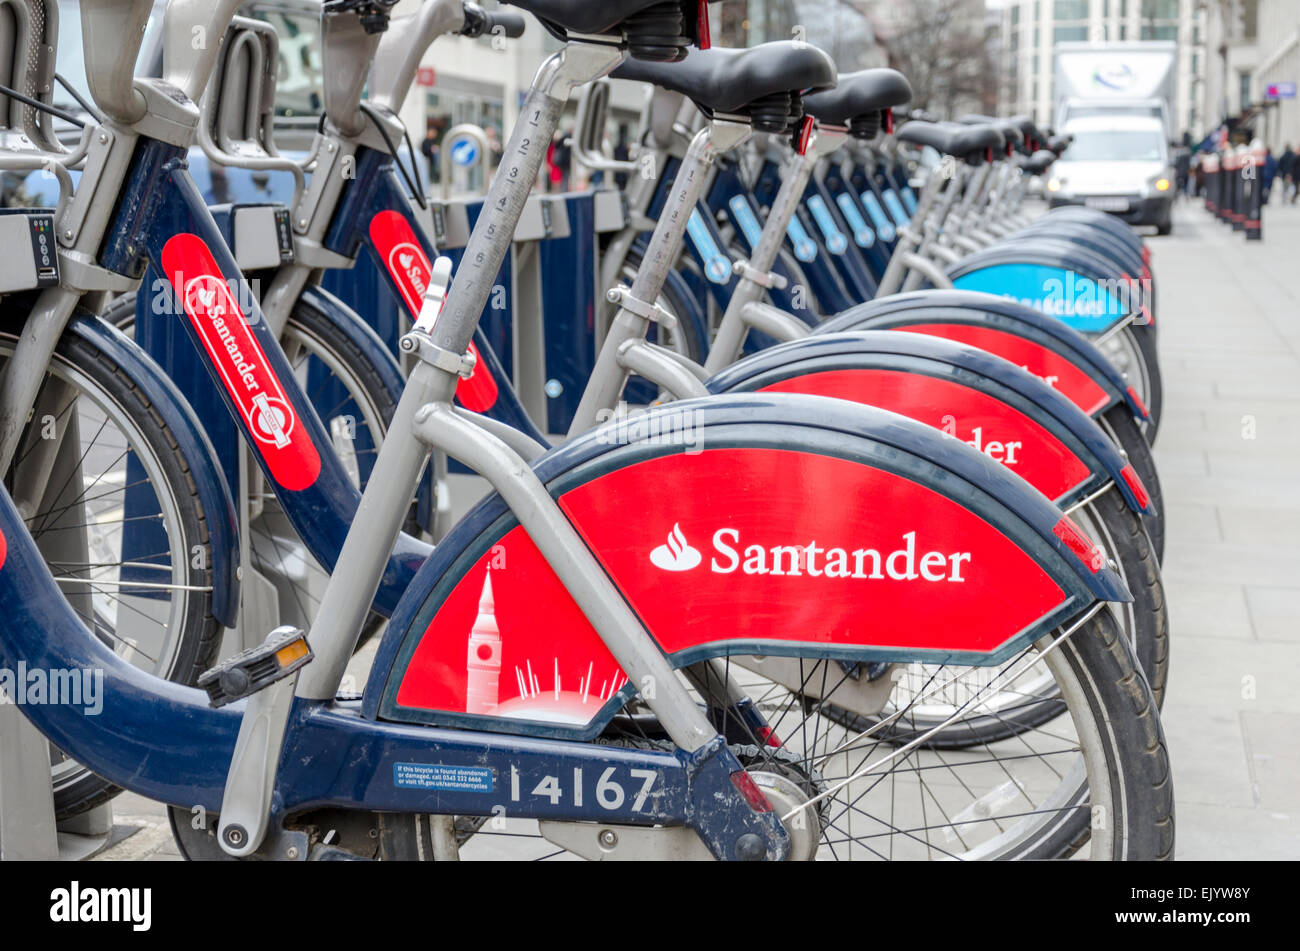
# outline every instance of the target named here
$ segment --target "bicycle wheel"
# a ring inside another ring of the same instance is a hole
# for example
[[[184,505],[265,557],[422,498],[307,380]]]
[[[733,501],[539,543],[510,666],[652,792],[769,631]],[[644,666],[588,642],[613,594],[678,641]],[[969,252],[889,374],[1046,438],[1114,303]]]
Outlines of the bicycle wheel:
[[[825,704],[824,715],[853,730],[870,730],[884,742],[906,743],[913,737],[933,731],[924,744],[931,749],[964,749],[1002,740],[1041,726],[1063,711],[1049,703],[1058,687],[1050,676],[1040,671],[1037,677],[1021,677],[981,696],[979,703],[963,707],[964,698],[988,685],[989,668],[970,668],[945,691],[935,691],[923,702],[913,702],[918,685],[931,684],[937,667],[914,662],[901,671],[894,699],[877,717],[862,717],[832,704]],[[1127,505],[1118,492],[1112,489],[1070,515],[1088,536],[1096,540],[1120,568],[1135,600],[1107,605],[1123,635],[1129,641],[1158,708],[1162,705],[1167,685],[1169,653],[1169,623],[1161,575],[1141,519]]]
[[[333,447],[352,476],[357,490],[364,490],[400,396],[385,381],[365,352],[324,312],[299,299],[280,338],[296,378],[331,435]],[[254,568],[272,581],[278,590],[282,609],[290,606],[296,624],[308,630],[318,611],[330,575],[305,547],[273,493],[266,490],[259,472],[255,481],[260,488],[254,499],[256,516],[252,523],[251,551]],[[357,643],[358,649],[386,627],[386,618],[370,611]],[[418,535],[419,527],[413,512],[403,530]]]
[[[1131,463],[1149,494],[1155,514],[1145,520],[1157,561],[1163,562],[1166,514],[1163,504],[1163,491],[1150,446],[1140,426],[1134,418],[1127,404],[1121,402],[1109,410],[1095,421],[1125,454]]]
[[[280,339],[299,385],[308,396],[332,438],[334,451],[340,455],[359,490],[364,489],[400,395],[360,345],[326,313],[302,298],[296,303]],[[252,507],[251,566],[276,588],[282,612],[281,621],[309,629],[330,576],[304,545],[273,493],[267,489],[259,471],[254,473],[249,491]],[[130,336],[135,322],[135,293],[115,299],[104,318]],[[358,639],[358,649],[382,630],[386,619],[372,611]],[[414,535],[420,531],[414,514],[404,528]]]
[[[1153,446],[1158,431],[1163,405],[1163,383],[1156,350],[1156,337],[1150,328],[1130,325],[1099,344],[1099,348],[1112,364],[1132,385],[1146,407],[1150,418],[1141,428],[1149,444]]]
[[[94,634],[137,667],[175,682],[191,683],[214,662],[223,628],[212,614],[212,576],[207,518],[185,461],[164,418],[112,356],[76,334],[63,335],[5,482],[24,512],[25,522],[65,595]],[[108,800],[120,790],[51,747],[51,766],[56,815],[62,820]],[[0,373],[14,354],[17,336],[0,332]]]
[[[930,749],[919,732],[902,744],[884,741],[871,730],[848,730],[789,690],[725,660],[728,670],[759,706],[782,746],[773,748],[759,739],[733,748],[751,771],[784,777],[803,790],[803,824],[795,836],[804,857],[822,860],[930,859],[1043,859],[1068,857],[1087,845],[1087,857],[1103,860],[1148,860],[1173,858],[1174,812],[1168,756],[1153,698],[1110,611],[1099,610],[1083,622],[1050,635],[990,672],[989,677],[1050,676],[1056,687],[1051,698],[1032,698],[1025,703],[1052,705],[1051,725],[958,752]],[[554,859],[572,856],[540,837],[535,823],[498,816],[457,820],[462,858]],[[433,856],[432,826],[421,816],[390,817],[380,837],[407,839],[405,847],[390,841],[386,852],[424,858]],[[946,691],[961,668],[935,667],[927,688],[916,692],[910,703],[923,703],[931,692]],[[805,659],[806,683],[845,676],[838,665]],[[663,738],[643,729],[605,737],[609,743],[660,744]],[[628,716],[622,723],[644,723],[644,717]],[[966,702],[979,703],[978,690]]]

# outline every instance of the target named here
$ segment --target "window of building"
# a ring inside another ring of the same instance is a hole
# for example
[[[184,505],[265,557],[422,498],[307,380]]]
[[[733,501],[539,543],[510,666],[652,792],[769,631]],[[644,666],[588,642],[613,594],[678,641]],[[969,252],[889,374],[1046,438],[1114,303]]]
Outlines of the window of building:
[[[1089,5],[1088,0],[1055,0],[1054,7],[1054,16],[1057,21],[1070,21],[1087,19],[1089,14],[1088,9]]]
[[[1077,27],[1056,27],[1054,30],[1054,42],[1058,43],[1063,42],[1086,41],[1089,39],[1087,26],[1079,26]]]
[[[1177,40],[1178,36],[1178,27],[1175,25],[1143,25],[1141,29],[1141,40]]]

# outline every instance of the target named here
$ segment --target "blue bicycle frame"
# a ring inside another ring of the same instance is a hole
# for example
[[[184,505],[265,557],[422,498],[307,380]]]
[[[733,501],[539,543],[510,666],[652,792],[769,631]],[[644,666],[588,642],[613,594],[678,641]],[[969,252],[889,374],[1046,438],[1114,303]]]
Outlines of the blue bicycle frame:
[[[168,244],[175,236],[190,236],[204,247],[216,270],[215,279],[226,284],[252,341],[244,364],[257,363],[252,372],[268,389],[263,401],[251,408],[236,401],[253,383],[225,375],[206,345],[195,318],[187,319],[183,290],[167,282],[169,305],[165,314],[149,307],[144,321],[180,316],[210,379],[213,390],[237,422],[296,531],[327,569],[332,568],[361,497],[330,447],[330,439],[262,315],[212,215],[189,174],[185,150],[154,140],[142,140],[101,252],[102,265],[123,275],[140,276],[147,266],[170,278],[164,259]],[[429,553],[429,546],[403,535],[389,560],[374,608],[390,614],[413,574]],[[305,457],[315,457],[315,472],[276,468],[273,459],[288,448],[274,445],[279,438],[290,438]],[[273,442],[267,443],[268,431],[288,426],[291,432],[271,435]]]

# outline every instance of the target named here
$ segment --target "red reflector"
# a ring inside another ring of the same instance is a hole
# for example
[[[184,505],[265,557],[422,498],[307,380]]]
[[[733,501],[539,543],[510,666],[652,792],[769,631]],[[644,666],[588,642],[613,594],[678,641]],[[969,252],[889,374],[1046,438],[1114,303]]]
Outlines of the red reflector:
[[[456,395],[463,406],[473,412],[487,412],[497,401],[500,392],[497,385],[486,366],[472,341],[468,349],[477,360],[473,373],[467,378],[463,378],[457,383]]]
[[[756,735],[769,746],[774,747],[781,747],[782,743],[778,736],[770,726],[762,726],[756,730]]]
[[[800,155],[805,155],[807,150],[815,124],[815,119],[811,116],[805,116],[802,121],[798,142],[798,146],[797,150]]]
[[[1011,158],[1014,154],[1014,145],[1009,141],[1006,145],[1006,157]]]
[[[1105,564],[1105,555],[1101,547],[1097,545],[1066,515],[1053,527],[1053,532],[1095,575]]]
[[[1121,469],[1121,475],[1133,494],[1140,508],[1145,510],[1149,507],[1150,499],[1149,494],[1131,463]]]
[[[697,26],[699,38],[698,49],[707,50],[711,48],[711,38],[708,8],[708,0],[699,0],[697,7]]]
[[[1139,410],[1143,418],[1146,419],[1150,417],[1149,411],[1133,386],[1127,389],[1127,394],[1132,402]]]
[[[730,779],[747,803],[755,812],[764,813],[772,812],[773,808],[770,802],[758,787],[749,773],[743,770],[731,774]]]
[[[988,147],[986,150],[986,154],[985,158],[987,162],[992,163],[994,155],[992,147]]]
[[[886,109],[884,112],[884,130],[886,134],[893,134],[895,130],[895,117],[892,109]]]

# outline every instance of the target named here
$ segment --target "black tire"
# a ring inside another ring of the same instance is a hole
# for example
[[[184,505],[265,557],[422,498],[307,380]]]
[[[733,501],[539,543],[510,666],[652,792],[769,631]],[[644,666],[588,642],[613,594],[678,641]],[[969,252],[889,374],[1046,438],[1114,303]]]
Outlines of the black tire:
[[[1119,791],[1120,797],[1112,803],[1111,815],[1099,814],[1096,802],[1091,810],[1081,808],[1071,822],[1063,823],[1057,835],[1030,850],[1008,858],[1062,858],[1071,855],[1088,842],[1094,825],[1108,822],[1116,833],[1107,859],[1131,861],[1172,860],[1175,846],[1173,785],[1167,747],[1154,698],[1147,683],[1135,664],[1132,650],[1111,615],[1104,609],[1060,647],[1066,661],[1091,691],[1089,700],[1097,726],[1108,733],[1106,767],[1110,774],[1110,788]]]
[[[1134,628],[1134,651],[1141,669],[1151,688],[1157,707],[1161,709],[1166,694],[1169,665],[1170,635],[1168,612],[1160,566],[1146,526],[1150,519],[1136,515],[1117,489],[1098,497],[1087,509],[1101,517],[1108,547],[1112,549],[1134,599],[1131,604],[1118,606],[1128,612]]]
[[[1169,652],[1169,623],[1161,573],[1141,517],[1132,511],[1116,489],[1105,493],[1075,515],[1086,532],[1103,545],[1118,565],[1135,600],[1130,603],[1111,606],[1124,620],[1124,628],[1130,632],[1135,656],[1152,690],[1158,709],[1163,703],[1167,683]],[[1006,707],[959,720],[927,740],[924,745],[927,749],[965,749],[998,742],[1041,726],[1062,713],[1061,707],[1045,702],[1024,703],[1023,686],[1010,691],[1011,701]],[[823,707],[823,715],[853,732],[869,731],[886,742],[905,744],[941,721],[936,717],[903,716],[879,728],[879,718],[861,716],[828,703]],[[1048,692],[1039,695],[1048,698],[1054,685],[1047,685]]]
[[[53,359],[92,381],[102,397],[112,402],[131,419],[143,438],[143,446],[162,473],[178,517],[183,538],[168,538],[173,552],[181,553],[174,566],[184,568],[184,583],[195,588],[186,599],[175,651],[159,674],[174,682],[190,685],[215,662],[224,628],[212,613],[212,588],[214,581],[211,559],[202,559],[196,568],[189,552],[208,549],[210,542],[207,514],[198,495],[190,467],[164,417],[122,367],[110,355],[76,334],[63,334]],[[110,800],[122,790],[81,767],[54,782],[55,819],[64,820]],[[0,332],[0,346],[12,354],[16,336]],[[39,538],[39,528],[32,529]]]
[[[1081,756],[1077,769],[1079,784],[1067,798],[1073,807],[1057,810],[1036,837],[998,853],[992,857],[1035,860],[1067,858],[1087,845],[1095,829],[1106,830],[1095,845],[1098,859],[1148,861],[1174,858],[1174,800],[1167,749],[1154,699],[1145,678],[1137,671],[1133,654],[1110,612],[1102,609],[1063,642],[1051,648],[1058,654],[1056,663],[1070,667],[1075,690],[1082,691],[1070,708],[1087,711],[1088,728],[1096,732],[1100,753],[1091,764],[1095,775],[1105,783],[1105,796],[1096,796],[1084,774]],[[429,859],[433,853],[429,824],[416,815],[390,815],[378,828],[378,853],[387,857]]]
[[[1166,516],[1164,508],[1162,487],[1151,449],[1141,427],[1126,404],[1122,402],[1112,407],[1097,420],[1100,426],[1125,453],[1149,494],[1155,514],[1144,519],[1145,524],[1158,562],[1163,563]]]
[[[1154,326],[1131,326],[1125,330],[1133,339],[1146,369],[1148,386],[1147,401],[1147,408],[1150,420],[1143,428],[1149,444],[1153,447],[1159,429],[1163,408],[1163,383],[1157,348],[1157,334]]]

